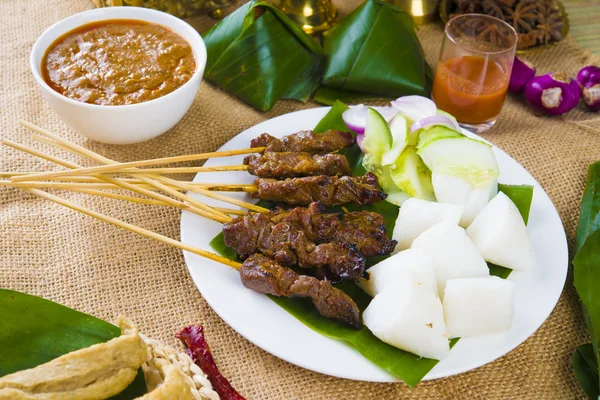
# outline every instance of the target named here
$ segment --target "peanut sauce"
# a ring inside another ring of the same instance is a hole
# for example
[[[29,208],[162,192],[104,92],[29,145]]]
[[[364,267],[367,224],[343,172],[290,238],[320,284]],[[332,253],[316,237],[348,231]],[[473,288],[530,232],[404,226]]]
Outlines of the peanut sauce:
[[[196,64],[191,47],[182,37],[163,26],[136,20],[119,20],[100,21],[84,25],[63,35],[50,45],[42,59],[41,71],[44,81],[57,92],[76,101],[100,105],[123,105],[140,103],[158,98],[174,91],[190,80],[196,68]]]

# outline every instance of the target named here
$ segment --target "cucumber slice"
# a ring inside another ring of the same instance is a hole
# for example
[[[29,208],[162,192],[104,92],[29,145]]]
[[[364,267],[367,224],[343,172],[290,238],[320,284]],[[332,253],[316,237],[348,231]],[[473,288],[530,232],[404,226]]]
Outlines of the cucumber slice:
[[[390,170],[391,177],[397,187],[411,196],[421,199],[434,201],[435,197],[431,179],[431,173],[425,164],[418,155],[414,147],[410,146],[405,148],[395,164],[395,168]]]
[[[437,115],[445,116],[446,117],[450,119],[455,123],[458,125],[458,123],[455,117],[449,113],[446,112],[440,109],[437,109],[436,114]]]
[[[466,137],[461,133],[456,131],[445,126],[436,125],[423,130],[417,131],[421,133],[419,133],[418,140],[417,149],[421,149],[429,143],[436,140],[440,139],[453,138],[457,138]]]
[[[376,171],[376,175],[378,179],[379,184],[383,190],[387,195],[386,201],[396,205],[400,206],[411,197],[408,194],[402,191],[396,185],[393,180],[390,174],[390,170],[389,166],[383,166]]]
[[[498,165],[491,146],[483,142],[473,139],[465,137],[450,137],[426,141],[418,150],[417,153],[432,172],[459,177],[467,181],[475,187],[485,186],[489,184],[498,177],[499,173]]]
[[[367,111],[367,117],[365,130],[362,145],[365,155],[363,159],[363,164],[367,170],[372,170],[381,166],[381,159],[384,153],[391,149],[393,140],[390,128],[386,120],[375,110],[369,107]]]
[[[382,155],[382,165],[390,165],[394,164],[408,143],[408,129],[406,117],[398,114],[392,120],[389,125],[393,141],[391,149]]]

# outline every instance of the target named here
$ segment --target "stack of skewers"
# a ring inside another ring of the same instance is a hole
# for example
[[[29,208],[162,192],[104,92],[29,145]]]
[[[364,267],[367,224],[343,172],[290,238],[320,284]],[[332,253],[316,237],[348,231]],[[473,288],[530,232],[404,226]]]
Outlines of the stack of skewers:
[[[359,309],[352,299],[331,284],[343,281],[355,281],[363,275],[366,257],[388,255],[394,250],[396,242],[388,238],[382,215],[370,211],[332,212],[327,207],[349,204],[366,205],[382,201],[387,197],[378,187],[376,177],[369,173],[361,177],[352,177],[348,160],[340,151],[355,144],[351,134],[332,130],[318,135],[310,131],[303,131],[278,139],[265,133],[252,140],[251,148],[121,163],[111,160],[25,121],[19,123],[33,131],[34,140],[98,161],[101,166],[83,167],[5,139],[3,144],[66,167],[67,170],[42,173],[27,172],[15,173],[0,173],[0,186],[20,187],[30,192],[96,218],[238,269],[244,286],[257,292],[277,296],[310,298],[318,311],[324,316],[337,319],[355,327],[360,327]],[[243,264],[82,207],[41,189],[45,188],[68,190],[145,204],[177,207],[223,224],[224,242],[236,252]],[[257,177],[253,184],[208,184],[187,182],[168,177],[163,174],[222,171],[244,170]],[[231,156],[246,154],[243,165],[215,167],[149,167],[179,162]],[[251,197],[278,203],[274,209],[269,209],[219,193],[232,191],[249,193]],[[211,206],[186,193],[191,192],[241,207],[247,210]],[[143,197],[115,193],[113,189],[126,189]]]

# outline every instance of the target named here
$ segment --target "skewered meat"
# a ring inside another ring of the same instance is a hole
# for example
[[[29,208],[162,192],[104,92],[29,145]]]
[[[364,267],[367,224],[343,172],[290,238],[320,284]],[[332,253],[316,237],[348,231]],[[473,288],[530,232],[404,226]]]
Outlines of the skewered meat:
[[[344,155],[338,154],[310,155],[310,153],[302,152],[266,152],[261,155],[249,155],[244,158],[244,164],[249,166],[248,172],[259,177],[280,179],[301,176],[330,175],[349,175],[351,171],[349,163]]]
[[[268,214],[249,214],[239,217],[224,225],[223,230],[225,244],[236,251],[243,260],[255,253],[263,254],[286,266],[297,265],[302,268],[319,268],[324,271],[323,275],[332,281],[351,280],[356,280],[362,275],[365,265],[365,258],[351,245],[343,243],[329,243],[317,244],[310,240],[300,225],[292,221],[273,222]]]
[[[306,152],[316,154],[322,154],[336,152],[352,145],[355,141],[352,135],[348,133],[335,130],[329,130],[321,134],[316,134],[312,131],[308,130],[304,130],[293,134],[286,136],[281,139],[276,138],[266,133],[260,135],[251,141],[251,147],[262,147],[266,146],[265,152]]]
[[[373,204],[383,200],[388,196],[379,189],[376,176],[370,172],[360,177],[345,176],[339,177],[322,175],[300,178],[294,178],[282,180],[259,178],[254,183],[258,190],[250,196],[268,201],[281,202],[293,205],[307,205],[317,200],[327,206],[339,205],[349,203],[361,205]]]
[[[308,239],[316,243],[334,242],[347,244],[353,246],[365,257],[386,255],[393,251],[397,242],[388,238],[384,220],[382,215],[372,211],[360,211],[347,213],[340,216],[335,213],[329,213],[322,204],[314,202],[307,207],[298,207],[287,210],[280,208],[273,210],[270,214],[271,221],[275,223],[283,221],[293,222],[304,231]]]
[[[254,254],[245,260],[240,271],[241,280],[244,286],[259,293],[277,296],[310,298],[321,315],[343,321],[356,328],[360,327],[359,310],[355,302],[350,297],[340,290],[332,286],[330,282],[316,279],[318,278],[298,274],[292,270],[278,264],[271,259],[259,254]]]

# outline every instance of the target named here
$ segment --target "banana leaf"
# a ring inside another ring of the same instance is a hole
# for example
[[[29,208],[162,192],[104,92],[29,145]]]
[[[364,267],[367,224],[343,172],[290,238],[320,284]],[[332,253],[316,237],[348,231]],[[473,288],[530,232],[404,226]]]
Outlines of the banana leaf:
[[[421,357],[394,347],[383,342],[373,335],[368,328],[364,326],[357,330],[337,321],[323,317],[318,313],[309,299],[293,299],[282,297],[269,296],[274,302],[287,311],[308,327],[328,337],[342,341],[359,352],[366,358],[395,377],[412,387],[419,383],[426,374],[436,365],[438,361]],[[516,203],[523,218],[527,220],[533,192],[533,187],[525,185],[501,185],[500,189]],[[350,132],[343,120],[341,115],[348,107],[337,100],[331,109],[313,130],[318,133],[331,129],[335,129]],[[397,206],[384,201],[370,206],[348,206],[348,210],[369,210],[377,212],[383,215],[388,235],[392,234],[399,210]],[[343,283],[335,286],[348,294],[357,304],[362,313],[372,299],[353,283]],[[236,253],[225,245],[221,232],[209,244],[218,253],[231,259],[237,259]],[[358,152],[348,153],[349,160],[355,167],[354,171],[363,174],[360,149],[355,145]],[[510,274],[511,270],[490,264],[490,270],[492,274],[505,278]],[[374,265],[386,257],[370,257],[367,261],[368,266]],[[264,207],[271,208],[271,204],[264,202],[258,202]],[[453,339],[450,343],[452,347],[459,339]]]
[[[369,97],[396,97],[410,94],[427,96],[431,93],[432,71],[425,59],[422,48],[415,33],[415,29],[411,16],[380,0],[368,0],[338,24],[324,33],[323,38],[326,61],[322,87],[315,94],[315,100],[325,104],[331,104],[337,99],[344,101],[354,101]]]
[[[593,347],[590,343],[578,346],[573,356],[573,364],[575,376],[589,399],[597,400],[600,394],[598,389],[600,385],[599,380],[598,364],[596,358]]]
[[[107,341],[120,335],[121,331],[119,327],[89,315],[42,298],[6,289],[0,289],[0,377],[18,371],[35,367],[67,353]],[[118,395],[110,399],[117,400],[130,400],[145,394],[147,390],[143,374],[140,369],[136,378],[128,388]]]
[[[318,85],[324,65],[324,55],[321,46],[312,38],[305,33],[292,21],[276,8],[267,3],[252,1],[242,6],[208,31],[203,36],[207,49],[207,63],[205,77],[245,102],[263,111],[269,111],[280,98],[293,99],[307,101]]]
[[[575,245],[576,254],[573,261],[574,279],[575,288],[582,302],[581,306],[583,311],[584,319],[590,335],[591,343],[579,347],[574,355],[573,365],[575,374],[580,384],[590,399],[598,399],[600,395],[598,361],[600,357],[600,296],[598,292],[600,280],[600,161],[589,166],[586,186],[582,197],[580,213]],[[589,354],[593,354],[594,360],[590,360]],[[584,358],[586,362],[582,362]]]

